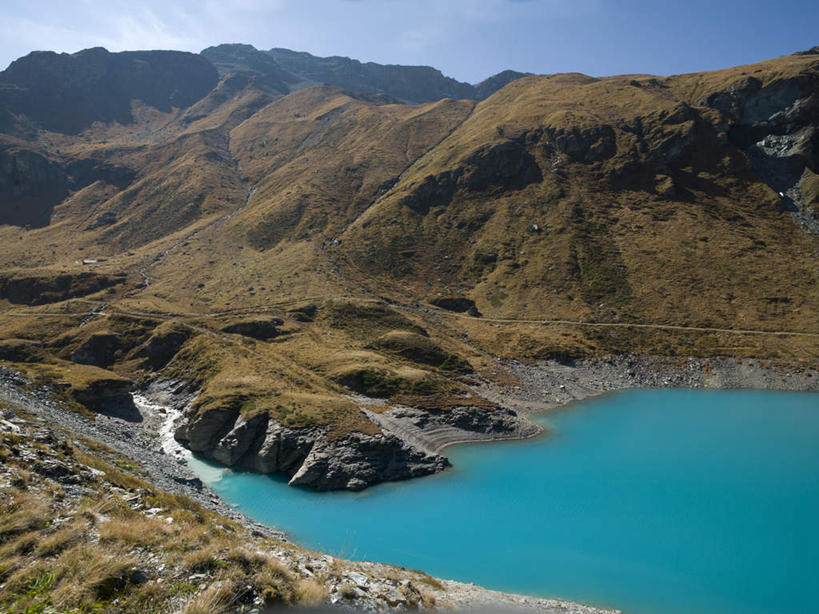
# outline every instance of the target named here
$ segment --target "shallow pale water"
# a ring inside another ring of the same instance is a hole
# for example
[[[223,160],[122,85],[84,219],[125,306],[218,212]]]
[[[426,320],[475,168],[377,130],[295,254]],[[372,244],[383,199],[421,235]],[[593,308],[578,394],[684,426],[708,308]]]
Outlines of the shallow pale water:
[[[224,471],[193,459],[193,468],[222,496],[254,519],[282,528],[301,544],[348,558],[383,561],[424,570],[436,576],[479,584],[490,588],[614,607],[638,614],[769,614],[819,611],[819,394],[750,391],[632,390],[594,398],[538,420],[553,429],[550,435],[530,441],[455,446],[446,451],[456,468],[442,474],[408,482],[381,485],[360,493],[319,493],[288,487],[284,481],[251,473]]]

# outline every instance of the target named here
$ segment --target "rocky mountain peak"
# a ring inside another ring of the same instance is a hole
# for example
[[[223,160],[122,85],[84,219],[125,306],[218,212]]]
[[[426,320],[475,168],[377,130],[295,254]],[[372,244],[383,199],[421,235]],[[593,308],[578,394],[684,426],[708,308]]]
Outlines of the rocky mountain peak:
[[[127,124],[132,121],[131,104],[134,99],[165,112],[189,106],[207,94],[218,83],[218,73],[212,64],[200,55],[176,51],[139,51],[112,53],[98,46],[75,53],[33,52],[13,62],[0,76],[0,108],[22,115],[47,130],[69,134],[80,132],[96,121]]]
[[[370,94],[383,94],[401,101],[415,104],[448,98],[461,99],[483,99],[525,74],[508,70],[491,77],[476,85],[465,83],[443,75],[440,70],[427,66],[384,65],[372,62],[363,62],[343,56],[318,57],[308,53],[279,48],[263,51],[247,44],[224,44],[202,50],[202,55],[212,62],[222,76],[235,72],[250,74],[263,86],[284,93],[307,85],[320,84],[332,85],[346,90]]]

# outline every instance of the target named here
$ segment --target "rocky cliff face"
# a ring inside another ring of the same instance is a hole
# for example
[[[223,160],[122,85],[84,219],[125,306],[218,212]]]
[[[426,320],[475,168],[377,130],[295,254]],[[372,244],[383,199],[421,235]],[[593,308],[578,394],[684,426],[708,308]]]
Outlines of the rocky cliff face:
[[[249,76],[256,85],[279,94],[289,94],[291,87],[301,82],[302,78],[291,73],[282,68],[273,57],[256,49],[252,45],[238,44],[224,44],[207,48],[200,53],[216,67],[220,75],[225,76],[235,73]]]
[[[431,474],[450,465],[444,457],[425,452],[410,445],[393,434],[383,433],[372,435],[354,432],[336,439],[319,427],[289,428],[264,415],[247,418],[239,414],[238,409],[218,409],[198,413],[192,408],[175,434],[176,439],[191,450],[226,466],[246,468],[265,473],[284,473],[290,477],[290,484],[307,486],[319,490],[351,489],[359,490],[378,482],[400,480]]]
[[[69,180],[66,172],[58,163],[36,152],[20,148],[13,147],[0,150],[0,201],[3,205],[0,209],[0,224],[10,224],[20,226],[43,226],[48,224],[53,207],[69,194]]]
[[[249,469],[267,474],[282,473],[290,477],[289,485],[307,486],[317,490],[360,490],[379,482],[403,480],[432,474],[450,466],[449,460],[439,453],[442,448],[455,442],[529,438],[541,432],[541,428],[507,408],[496,406],[489,408],[469,405],[455,406],[443,411],[398,407],[380,413],[364,410],[368,417],[380,428],[380,432],[369,434],[355,431],[339,436],[322,427],[289,428],[264,414],[244,417],[236,406],[200,411],[193,405],[188,405],[181,424],[175,432],[175,439],[192,451],[226,466]]]
[[[98,181],[121,190],[127,188],[134,179],[135,173],[130,169],[87,158],[67,161],[32,148],[14,145],[4,145],[0,139],[0,223],[18,226],[41,227],[49,225],[53,209],[73,192]]]
[[[763,83],[755,77],[746,77],[732,84],[725,90],[711,95],[703,102],[725,114],[729,127],[728,134],[731,141],[745,152],[758,176],[781,196],[784,207],[793,212],[797,218],[815,231],[819,231],[819,211],[816,207],[816,185],[819,180],[819,77],[815,73],[801,78],[784,80],[763,87]]]
[[[207,94],[218,82],[218,72],[206,59],[195,54],[172,51],[143,51],[111,53],[102,48],[92,48],[73,54],[46,52],[34,52],[13,62],[0,76],[0,106],[14,113],[24,114],[32,121],[49,130],[71,134],[76,133],[96,122],[117,122],[125,124],[132,122],[131,105],[133,100],[139,100],[164,112],[189,106]]]

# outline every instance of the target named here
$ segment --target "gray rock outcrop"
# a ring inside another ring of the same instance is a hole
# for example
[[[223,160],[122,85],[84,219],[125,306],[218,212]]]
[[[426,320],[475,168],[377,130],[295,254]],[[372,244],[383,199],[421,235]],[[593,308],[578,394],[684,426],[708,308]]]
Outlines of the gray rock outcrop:
[[[819,232],[819,213],[816,209],[815,195],[808,194],[804,188],[805,178],[819,173],[819,79],[814,75],[805,75],[798,78],[780,80],[764,86],[761,81],[753,77],[747,77],[733,84],[724,91],[709,96],[705,103],[725,115],[729,140],[744,151],[754,171],[764,182],[779,194],[784,209],[790,211],[796,219],[815,232]]]
[[[190,330],[180,327],[164,330],[158,330],[141,346],[134,353],[134,357],[143,359],[142,365],[154,371],[162,369],[171,361],[191,335]]]
[[[371,420],[383,428],[385,432],[395,435],[430,454],[440,454],[445,447],[455,443],[520,439],[530,438],[542,432],[543,428],[506,407],[497,404],[490,409],[469,405],[451,407],[446,410],[433,411],[410,407],[396,407],[380,412],[365,411]]]
[[[98,121],[128,124],[133,122],[132,102],[136,99],[163,112],[169,112],[173,107],[186,108],[206,95],[218,83],[218,73],[209,61],[196,54],[174,51],[135,51],[112,53],[98,47],[71,54],[36,51],[14,61],[0,75],[0,107],[23,115],[48,130],[74,135]]]
[[[316,441],[299,469],[290,480],[290,485],[307,485],[320,490],[330,490],[339,489],[360,490],[374,483],[400,480],[427,475],[444,469],[450,465],[444,457],[428,454],[411,446],[392,434],[367,435],[360,433],[352,433],[343,439],[329,440],[322,438]]]
[[[131,393],[133,386],[131,381],[111,375],[112,377],[99,379],[79,388],[75,387],[71,388],[71,394],[76,401],[88,408],[101,413],[118,417],[129,422],[142,422],[142,416],[134,405]]]
[[[342,437],[332,437],[321,427],[289,428],[264,415],[247,418],[241,415],[238,409],[220,409],[201,412],[191,408],[184,422],[176,431],[174,438],[189,449],[226,466],[250,469],[263,473],[281,473],[289,476],[291,485],[308,486],[317,490],[334,490],[341,489],[360,490],[375,483],[407,479],[435,473],[449,466],[447,459],[415,447],[393,434],[383,433],[372,435],[354,432]]]

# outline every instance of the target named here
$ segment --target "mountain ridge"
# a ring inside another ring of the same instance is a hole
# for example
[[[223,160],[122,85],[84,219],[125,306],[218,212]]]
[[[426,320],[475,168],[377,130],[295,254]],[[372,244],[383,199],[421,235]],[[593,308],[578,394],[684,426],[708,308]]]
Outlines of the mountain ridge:
[[[306,52],[298,52],[280,48],[260,51],[249,45],[235,44],[225,44],[203,50],[202,55],[211,60],[222,75],[237,71],[242,72],[247,71],[276,81],[281,86],[309,83],[321,83],[355,91],[390,95],[403,102],[414,103],[430,102],[448,97],[455,98],[484,99],[511,81],[526,75],[517,71],[507,70],[492,76],[475,85],[464,83],[443,75],[439,70],[426,66],[386,65],[370,62],[362,62],[342,56],[318,57]]]

